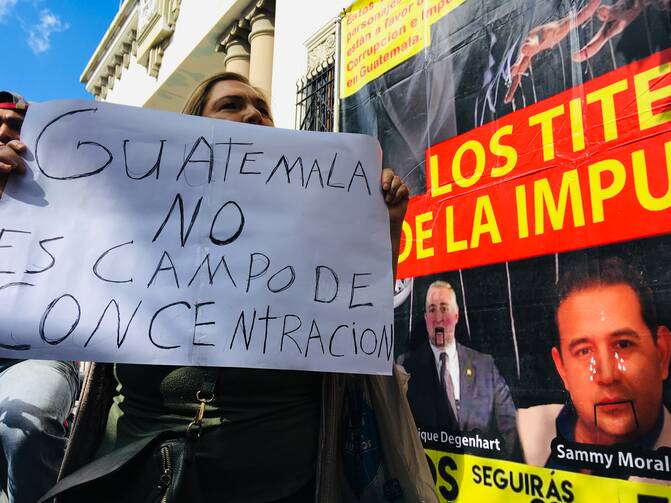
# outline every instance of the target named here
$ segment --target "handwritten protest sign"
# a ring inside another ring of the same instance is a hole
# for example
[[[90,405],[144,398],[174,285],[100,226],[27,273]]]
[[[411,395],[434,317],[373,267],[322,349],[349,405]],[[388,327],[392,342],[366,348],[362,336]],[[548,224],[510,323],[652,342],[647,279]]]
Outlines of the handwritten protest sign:
[[[367,136],[297,132],[100,103],[64,101],[31,106],[21,139],[29,146],[27,175],[11,179],[0,202],[0,357],[45,358],[185,365],[204,365],[375,373],[390,373],[393,354],[392,286],[388,218],[379,186],[381,153],[377,142]]]

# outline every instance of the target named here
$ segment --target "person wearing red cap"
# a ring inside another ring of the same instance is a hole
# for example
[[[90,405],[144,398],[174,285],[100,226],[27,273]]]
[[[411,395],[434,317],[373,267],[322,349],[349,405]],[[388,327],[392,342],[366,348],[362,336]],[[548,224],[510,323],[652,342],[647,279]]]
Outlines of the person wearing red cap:
[[[33,503],[55,483],[61,463],[66,442],[64,425],[77,395],[79,383],[77,370],[72,362],[32,360],[0,359],[0,490],[5,492],[9,503]],[[26,145],[20,142],[20,132],[28,104],[19,94],[0,90],[0,198],[8,176],[13,173],[22,174],[27,169],[22,155],[27,149]],[[0,278],[0,290],[6,283]],[[4,233],[0,224],[0,239]]]
[[[21,96],[15,93],[7,91],[0,91],[0,174],[3,174],[0,184],[0,195],[7,179],[6,174],[15,171],[22,174],[25,170],[25,163],[20,154],[26,151],[26,146],[20,142],[20,131],[28,104]]]

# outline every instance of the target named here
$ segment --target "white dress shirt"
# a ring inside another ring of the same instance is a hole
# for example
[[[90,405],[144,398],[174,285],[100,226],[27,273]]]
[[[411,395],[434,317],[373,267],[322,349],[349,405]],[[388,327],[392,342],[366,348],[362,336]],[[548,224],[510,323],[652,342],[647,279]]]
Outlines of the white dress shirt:
[[[448,367],[454,390],[455,399],[458,403],[460,399],[460,379],[458,355],[456,347],[456,342],[453,340],[447,343],[444,347],[437,347],[432,344],[429,344],[433,352],[438,376],[440,376],[441,364],[440,359],[440,355],[443,351],[447,353],[448,361]]]

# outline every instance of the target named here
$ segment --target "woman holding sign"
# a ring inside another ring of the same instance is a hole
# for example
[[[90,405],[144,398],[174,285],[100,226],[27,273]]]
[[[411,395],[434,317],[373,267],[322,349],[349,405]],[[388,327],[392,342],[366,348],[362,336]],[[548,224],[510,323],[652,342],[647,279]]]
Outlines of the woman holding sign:
[[[402,496],[403,501],[434,501],[435,491],[402,387],[396,377],[336,375],[311,372],[225,368],[93,364],[87,379],[81,407],[64,463],[61,482],[42,499],[62,501],[187,501],[210,500],[238,502],[382,501],[388,496]],[[206,80],[197,88],[183,110],[188,114],[273,127],[273,118],[266,98],[239,74],[223,73]],[[383,170],[381,183],[389,213],[394,268],[398,257],[401,228],[408,199],[408,187],[390,170]]]

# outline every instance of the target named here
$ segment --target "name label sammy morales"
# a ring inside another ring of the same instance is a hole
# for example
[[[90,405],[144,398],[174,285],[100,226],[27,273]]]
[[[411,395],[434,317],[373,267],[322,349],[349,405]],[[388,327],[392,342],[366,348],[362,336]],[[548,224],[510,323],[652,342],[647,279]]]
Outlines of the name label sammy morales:
[[[376,140],[362,135],[299,132],[101,103],[63,101],[36,105],[29,110],[21,136],[29,148],[27,176],[12,177],[0,202],[0,317],[11,325],[0,340],[1,357],[65,359],[180,365],[210,365],[390,374],[393,355],[392,281],[388,215],[380,189],[381,152]]]
[[[626,448],[611,448],[594,445],[577,444],[569,442],[564,442],[554,439],[552,446],[552,457],[571,466],[573,461],[579,467],[591,466],[596,468],[615,469],[624,469],[629,473],[654,478],[671,479],[671,448],[661,448],[655,451],[645,450],[638,451]]]

